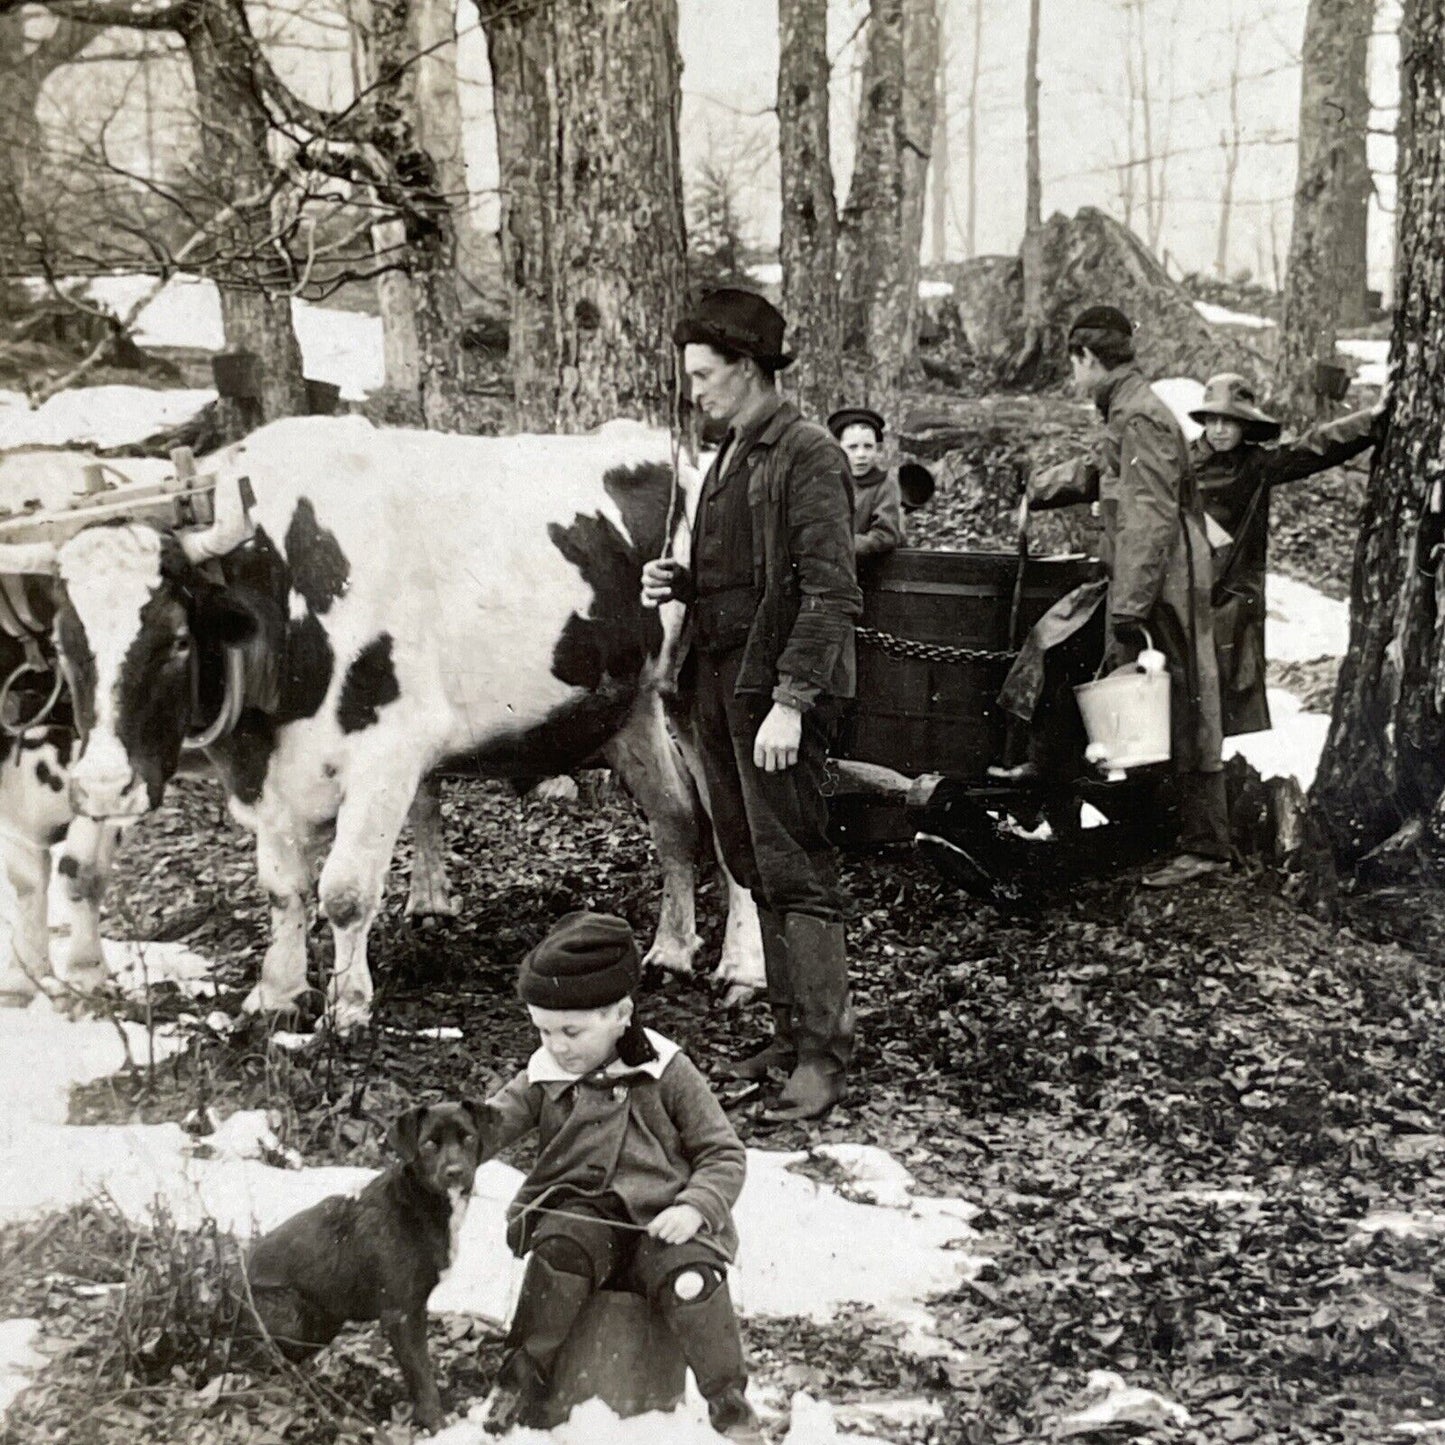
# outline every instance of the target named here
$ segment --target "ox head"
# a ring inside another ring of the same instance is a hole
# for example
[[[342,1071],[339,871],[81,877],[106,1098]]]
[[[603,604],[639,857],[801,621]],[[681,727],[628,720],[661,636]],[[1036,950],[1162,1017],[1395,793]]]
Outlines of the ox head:
[[[202,570],[205,562],[230,552],[250,535],[251,523],[238,483],[217,487],[215,522],[207,528],[170,532],[139,523],[103,524],[84,529],[57,548],[46,544],[0,545],[0,571],[48,571],[58,579],[55,640],[71,693],[83,750],[70,771],[76,808],[95,818],[134,818],[157,806],[191,733],[208,720],[197,716],[198,677],[225,674],[228,710],[236,677],[220,660],[255,631],[256,617],[241,601]]]

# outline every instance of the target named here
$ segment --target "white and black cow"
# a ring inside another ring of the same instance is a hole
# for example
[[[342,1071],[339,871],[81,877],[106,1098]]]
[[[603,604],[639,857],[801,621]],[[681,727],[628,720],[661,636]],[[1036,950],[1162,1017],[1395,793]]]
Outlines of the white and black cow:
[[[480,438],[374,428],[357,417],[278,421],[210,460],[217,477],[215,526],[177,535],[139,524],[94,526],[67,541],[47,563],[60,579],[57,634],[86,744],[71,772],[78,808],[92,818],[135,817],[158,804],[196,710],[215,711],[226,688],[225,648],[238,658],[239,722],[207,755],[231,794],[233,812],[257,833],[259,873],[272,903],[272,938],[250,1009],[287,1009],[306,990],[305,903],[324,850],[318,890],[337,945],[328,1004],[340,1029],[366,1019],[373,990],[365,946],[398,832],[420,783],[436,769],[484,776],[550,775],[600,756],[617,769],[648,816],[664,872],[664,899],[650,961],[688,972],[698,949],[694,912],[695,809],[659,700],[668,620],[640,605],[640,565],[662,549],[673,485],[668,437],[634,423],[614,423],[589,436]],[[761,985],[760,948],[748,895],[734,887],[721,973],[746,988]],[[254,509],[243,505],[243,477],[254,491]],[[201,680],[193,703],[192,654]]]

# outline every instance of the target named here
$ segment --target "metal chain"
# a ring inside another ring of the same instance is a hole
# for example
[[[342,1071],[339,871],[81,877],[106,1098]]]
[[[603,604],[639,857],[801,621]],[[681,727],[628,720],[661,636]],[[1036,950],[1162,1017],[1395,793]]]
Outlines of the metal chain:
[[[995,650],[965,647],[898,637],[890,633],[873,628],[855,627],[855,635],[860,642],[873,646],[892,656],[942,664],[973,664],[1011,661],[1019,655],[1017,650]]]

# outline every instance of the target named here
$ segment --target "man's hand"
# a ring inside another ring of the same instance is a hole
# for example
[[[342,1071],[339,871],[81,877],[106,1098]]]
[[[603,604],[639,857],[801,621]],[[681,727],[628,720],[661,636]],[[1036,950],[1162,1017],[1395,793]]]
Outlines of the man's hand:
[[[647,1227],[647,1233],[665,1243],[674,1245],[683,1244],[690,1240],[704,1227],[705,1221],[699,1210],[688,1204],[677,1204],[666,1209],[656,1216]]]
[[[775,702],[756,734],[753,753],[753,765],[764,772],[780,772],[796,764],[798,760],[802,733],[802,714],[798,709]]]
[[[1115,621],[1105,657],[1103,669],[1106,675],[1120,668],[1135,663],[1146,642],[1142,627],[1137,623]]]
[[[664,558],[645,562],[642,572],[642,600],[644,606],[653,607],[676,600],[684,600],[686,569],[682,563],[673,558]]]

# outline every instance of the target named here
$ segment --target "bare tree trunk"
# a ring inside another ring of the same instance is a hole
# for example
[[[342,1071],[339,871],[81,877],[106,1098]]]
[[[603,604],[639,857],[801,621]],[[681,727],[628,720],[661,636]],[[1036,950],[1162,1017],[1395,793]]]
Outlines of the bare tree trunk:
[[[827,50],[827,0],[779,0],[779,40],[778,113],[782,204],[780,249],[783,277],[782,308],[789,324],[790,344],[799,360],[787,375],[788,387],[806,415],[825,416],[841,402],[841,343],[837,276],[838,226],[829,137],[829,70]]]
[[[95,28],[69,18],[57,17],[52,31],[42,39],[32,39],[27,33],[27,15],[21,9],[0,16],[0,181],[0,264],[8,256],[19,257],[31,248],[25,242],[26,233],[42,230],[45,211],[43,174],[45,150],[36,107],[45,81],[56,70],[74,59],[97,34]]]
[[[977,255],[977,203],[978,197],[977,178],[979,115],[979,92],[981,72],[981,54],[983,27],[983,0],[973,0],[973,47],[968,108],[967,145],[967,197],[966,252],[969,257]]]
[[[1362,325],[1366,318],[1366,294],[1368,287],[1368,216],[1373,180],[1368,161],[1367,144],[1370,113],[1369,72],[1370,41],[1375,9],[1374,0],[1361,0],[1344,77],[1345,107],[1344,165],[1340,188],[1339,253],[1339,325],[1348,327]]]
[[[500,179],[500,234],[503,269],[510,296],[509,366],[514,390],[517,426],[524,431],[543,431],[552,426],[557,408],[558,379],[553,335],[550,284],[550,226],[554,208],[556,155],[551,115],[555,39],[550,5],[518,6],[511,0],[477,0],[491,64]]]
[[[1349,64],[1364,6],[1357,0],[1310,0],[1305,23],[1299,128],[1298,161],[1292,228],[1275,375],[1275,404],[1292,422],[1306,421],[1324,412],[1327,404],[1315,389],[1315,365],[1333,362],[1339,309],[1338,270],[1339,219],[1349,133],[1347,105]]]
[[[894,407],[902,375],[913,353],[916,338],[917,294],[928,156],[933,129],[938,38],[935,0],[872,0],[854,172],[842,221],[840,242],[844,347],[857,361],[862,398],[886,413]]]
[[[1224,174],[1214,270],[1223,279],[1228,273],[1230,230],[1235,183],[1241,150],[1241,124],[1239,108],[1239,89],[1242,54],[1242,31],[1236,29],[1234,49],[1229,82],[1229,131],[1221,133],[1221,148],[1224,164]]]
[[[1342,861],[1353,861],[1413,820],[1421,820],[1437,855],[1445,839],[1445,714],[1445,614],[1440,610],[1437,547],[1445,533],[1439,458],[1445,454],[1445,282],[1440,263],[1440,236],[1445,233],[1445,7],[1437,0],[1405,0],[1400,37],[1401,85],[1399,204],[1391,365],[1396,384],[1392,426],[1374,458],[1352,579],[1350,648],[1342,667],[1330,730],[1312,797]]]
[[[1031,233],[1042,224],[1041,176],[1039,130],[1039,94],[1038,61],[1040,30],[1040,0],[1030,0],[1025,82],[1026,146],[1026,200],[1025,235]]]
[[[204,172],[212,186],[226,188],[224,199],[236,202],[236,214],[217,236],[217,283],[227,347],[255,353],[261,364],[260,419],[266,421],[303,412],[306,404],[301,355],[292,320],[288,259],[274,241],[270,197],[274,175],[267,144],[269,127],[264,109],[257,102],[252,75],[248,21],[241,5],[227,0],[204,0],[183,11],[180,33],[191,63],[195,82]],[[218,189],[211,198],[219,207],[222,197]]]
[[[930,259],[934,265],[942,265],[947,259],[947,224],[950,194],[949,98],[947,85],[948,59],[946,44],[940,43],[938,49],[937,80],[935,102],[935,113],[930,172],[931,201],[930,224]]]
[[[559,384],[557,426],[561,431],[585,429],[622,415],[660,420],[669,414],[676,359],[669,335],[685,301],[685,229],[679,146],[680,78],[676,0],[571,0],[553,10],[556,35],[556,208],[551,221],[551,289],[557,341]]]
[[[405,228],[407,268],[413,291],[420,407],[424,426],[436,430],[466,430],[468,423],[461,340],[462,328],[456,276],[457,250],[452,205],[438,166],[422,142],[422,112],[425,101],[410,0],[372,0],[376,69],[374,140],[397,180],[384,189],[381,200],[393,208]]]

